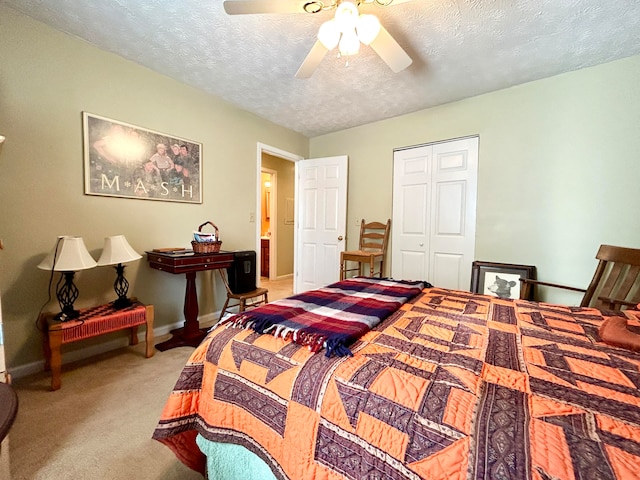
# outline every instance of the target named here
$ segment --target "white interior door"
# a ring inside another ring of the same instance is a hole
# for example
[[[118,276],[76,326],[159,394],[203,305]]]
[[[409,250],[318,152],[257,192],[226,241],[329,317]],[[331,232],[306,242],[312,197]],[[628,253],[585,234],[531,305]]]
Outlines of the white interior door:
[[[472,263],[474,258],[475,243],[478,151],[478,137],[472,137],[402,150],[394,152],[394,171],[392,249],[392,274],[394,278],[426,280],[438,287],[465,290],[469,289]]]
[[[321,287],[339,280],[339,270],[340,254],[345,248],[348,156],[337,156],[324,158],[303,160],[296,163],[296,197],[297,201],[296,242],[296,262],[294,292],[298,293]]]

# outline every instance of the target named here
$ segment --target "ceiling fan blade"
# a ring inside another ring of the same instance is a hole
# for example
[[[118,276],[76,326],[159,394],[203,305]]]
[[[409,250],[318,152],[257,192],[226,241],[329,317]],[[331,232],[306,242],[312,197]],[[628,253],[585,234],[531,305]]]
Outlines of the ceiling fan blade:
[[[412,0],[361,0],[361,3],[368,4],[375,4],[375,5],[383,7],[395,5],[407,2],[410,1],[414,1]]]
[[[295,77],[300,79],[309,78],[313,73],[324,57],[328,51],[326,47],[324,47],[318,39],[314,45],[309,53],[296,73]]]
[[[410,1],[414,1],[412,0],[393,0],[387,5],[389,6],[396,5]],[[386,5],[388,1],[389,0],[381,0],[381,3]]]
[[[412,60],[408,55],[381,24],[379,33],[377,36],[370,44],[372,48],[391,69],[394,73],[398,73],[412,64]]]
[[[273,13],[277,14],[284,13],[305,13],[304,6],[309,1],[299,0],[228,0],[223,2],[225,12],[230,15],[245,14],[266,14]]]

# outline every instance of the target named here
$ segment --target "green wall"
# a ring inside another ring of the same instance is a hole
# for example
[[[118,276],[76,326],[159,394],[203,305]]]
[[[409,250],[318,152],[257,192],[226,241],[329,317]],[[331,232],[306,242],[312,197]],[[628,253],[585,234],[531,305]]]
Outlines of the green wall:
[[[308,152],[308,138],[234,107],[218,99],[59,32],[0,5],[0,133],[8,137],[0,152],[0,226],[5,248],[0,253],[0,277],[6,353],[9,369],[41,361],[40,335],[35,325],[39,309],[58,311],[57,301],[47,302],[48,273],[37,269],[37,265],[52,248],[58,235],[81,235],[95,259],[99,256],[105,236],[123,234],[139,253],[158,247],[189,246],[193,229],[209,219],[219,226],[224,250],[256,249],[256,225],[248,220],[256,205],[256,146],[258,142],[306,157]],[[203,143],[203,204],[187,204],[83,195],[82,116],[83,111]],[[157,327],[169,326],[183,320],[184,277],[149,269],[145,258],[126,267],[131,294],[155,306]],[[81,294],[75,306],[83,307],[112,300],[115,271],[109,266],[79,272],[75,279]],[[200,314],[204,316],[220,309],[225,290],[211,273],[198,275]],[[76,344],[64,348],[71,352]]]
[[[637,218],[640,196],[640,55],[626,59],[530,83],[403,116],[311,139],[310,154],[314,157],[349,154],[348,231],[348,248],[356,248],[358,233],[357,221],[361,218],[384,220],[392,215],[392,149],[471,135],[479,135],[479,170],[477,208],[476,260],[537,265],[539,279],[586,288],[597,264],[594,257],[601,243],[640,248],[640,223]],[[575,304],[581,296],[556,292],[543,292],[543,298]]]

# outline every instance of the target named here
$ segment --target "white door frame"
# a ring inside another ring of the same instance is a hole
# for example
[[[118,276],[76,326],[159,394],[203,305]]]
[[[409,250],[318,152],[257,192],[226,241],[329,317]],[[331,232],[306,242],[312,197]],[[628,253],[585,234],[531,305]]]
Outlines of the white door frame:
[[[301,156],[260,142],[257,142],[257,149],[256,187],[256,203],[255,212],[261,212],[261,185],[262,157],[264,153],[284,159],[294,163],[305,158]],[[253,217],[255,220],[255,249],[257,257],[256,260],[256,268],[259,272],[259,267],[261,263],[260,247],[261,223],[258,219],[258,215],[254,214]],[[297,243],[296,233],[294,229],[294,276],[297,269],[296,263]],[[275,255],[270,255],[270,277],[271,275],[272,267]],[[294,192],[297,192],[297,177],[295,180]],[[297,211],[297,195],[295,195],[294,204]],[[257,275],[257,285],[259,285],[261,275]]]

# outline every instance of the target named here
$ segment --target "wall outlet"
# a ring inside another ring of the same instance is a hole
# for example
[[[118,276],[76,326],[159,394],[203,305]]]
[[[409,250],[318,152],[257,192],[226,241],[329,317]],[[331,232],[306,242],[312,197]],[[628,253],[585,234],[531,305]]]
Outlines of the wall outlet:
[[[251,223],[255,223],[255,212],[250,212],[249,215],[249,222]]]

